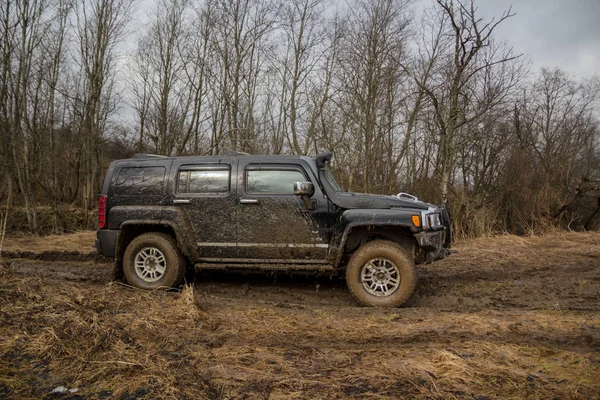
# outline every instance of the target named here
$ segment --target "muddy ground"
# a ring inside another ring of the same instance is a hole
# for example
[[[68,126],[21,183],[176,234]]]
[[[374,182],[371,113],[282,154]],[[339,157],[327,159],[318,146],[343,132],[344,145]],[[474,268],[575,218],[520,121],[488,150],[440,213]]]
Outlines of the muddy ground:
[[[431,265],[419,267],[418,289],[407,307],[396,309],[363,308],[354,302],[341,277],[200,272],[195,283],[178,292],[141,292],[112,280],[112,264],[91,252],[93,232],[65,236],[12,238],[4,241],[0,274],[0,398],[193,398],[441,398],[491,399],[496,398],[600,398],[600,233],[556,233],[541,237],[500,236],[457,243],[459,253]],[[78,390],[52,394],[54,388]]]

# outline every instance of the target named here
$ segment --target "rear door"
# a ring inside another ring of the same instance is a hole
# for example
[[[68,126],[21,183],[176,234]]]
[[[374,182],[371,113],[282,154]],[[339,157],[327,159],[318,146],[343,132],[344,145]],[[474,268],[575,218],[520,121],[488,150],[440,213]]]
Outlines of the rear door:
[[[161,220],[163,207],[168,204],[166,193],[165,177],[171,160],[157,159],[159,160],[132,160],[120,161],[114,168],[114,172],[107,190],[108,202],[106,209],[108,213],[107,218],[107,229],[121,229],[124,222],[143,221],[157,222]]]
[[[199,256],[203,258],[230,258],[235,256],[235,244],[237,236],[237,230],[236,215],[237,211],[235,173],[236,161],[232,159],[228,160],[219,159],[191,163],[189,159],[183,159],[175,162],[172,169],[176,169],[175,186],[173,193],[173,204],[182,210],[187,220],[193,228],[197,248]]]
[[[315,178],[302,164],[281,163],[277,164],[254,162],[250,159],[240,158],[238,166],[238,228],[237,251],[240,258],[271,262],[275,261],[286,262],[323,262],[327,255],[329,239],[326,226],[328,216],[327,201],[320,190]],[[311,207],[307,206],[301,197],[294,194],[294,181],[309,181],[315,185],[315,193],[309,200]]]

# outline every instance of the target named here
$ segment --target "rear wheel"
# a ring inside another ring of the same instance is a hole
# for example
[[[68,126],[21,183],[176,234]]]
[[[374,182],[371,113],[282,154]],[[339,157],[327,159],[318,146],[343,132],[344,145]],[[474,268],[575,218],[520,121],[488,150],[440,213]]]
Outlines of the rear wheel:
[[[405,303],[413,293],[416,286],[417,276],[414,261],[398,244],[388,241],[376,240],[362,246],[352,255],[346,270],[346,278],[347,286],[355,297],[364,305],[382,307],[397,307]]]
[[[178,249],[175,241],[171,236],[161,233],[146,233],[135,238],[130,242],[125,251],[123,259],[123,269],[125,277],[128,283],[135,287],[142,289],[155,289],[163,287],[173,287],[178,285],[182,280],[185,270],[185,261]]]

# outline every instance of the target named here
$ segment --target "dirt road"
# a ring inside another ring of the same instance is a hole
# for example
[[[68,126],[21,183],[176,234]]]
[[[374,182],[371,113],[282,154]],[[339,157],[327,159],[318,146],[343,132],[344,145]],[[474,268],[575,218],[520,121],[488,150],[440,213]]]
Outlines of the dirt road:
[[[419,286],[408,307],[382,310],[357,306],[340,277],[209,273],[199,273],[197,281],[180,292],[140,292],[111,280],[113,265],[89,252],[92,234],[82,233],[71,237],[11,239],[6,243],[0,281],[0,397],[23,398],[300,398],[465,398],[482,399],[498,397],[571,398],[600,398],[600,273],[600,233],[558,233],[542,237],[522,238],[507,236],[463,242],[457,246],[461,253],[441,262],[419,268]],[[60,386],[78,391],[53,394],[52,390]]]

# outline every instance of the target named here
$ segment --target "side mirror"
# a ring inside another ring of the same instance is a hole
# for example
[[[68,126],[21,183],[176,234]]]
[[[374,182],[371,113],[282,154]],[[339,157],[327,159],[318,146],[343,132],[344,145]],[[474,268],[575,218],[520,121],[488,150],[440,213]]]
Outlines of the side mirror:
[[[295,182],[294,183],[294,193],[295,195],[311,197],[314,193],[315,189],[314,190],[314,185],[310,182],[303,182],[297,181]]]

